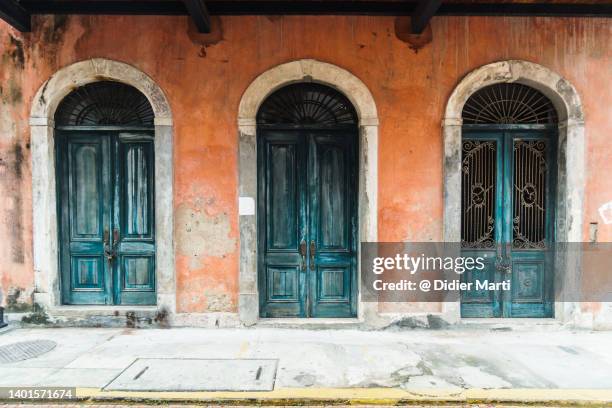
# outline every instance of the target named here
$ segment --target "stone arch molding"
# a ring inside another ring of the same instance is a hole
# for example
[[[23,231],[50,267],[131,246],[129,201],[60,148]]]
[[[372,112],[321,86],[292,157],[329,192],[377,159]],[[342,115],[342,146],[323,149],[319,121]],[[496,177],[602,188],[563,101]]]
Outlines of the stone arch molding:
[[[238,110],[239,150],[239,217],[240,240],[239,313],[241,322],[246,325],[251,325],[257,322],[259,314],[259,301],[257,283],[257,232],[256,213],[257,181],[256,118],[258,109],[267,96],[283,86],[298,82],[315,82],[330,86],[342,92],[353,104],[359,116],[360,151],[359,156],[359,235],[361,241],[377,241],[377,175],[378,153],[378,116],[375,102],[370,91],[362,81],[347,70],[331,64],[311,59],[301,59],[276,66],[259,75],[246,89],[241,99]],[[359,316],[361,320],[368,319],[374,314],[373,304],[359,301]]]
[[[96,58],[74,63],[59,70],[41,86],[33,99],[30,118],[32,161],[33,201],[33,241],[35,284],[35,302],[49,310],[51,315],[63,316],[73,313],[82,318],[113,312],[108,308],[66,308],[61,306],[58,263],[58,237],[55,168],[54,117],[56,109],[64,97],[77,87],[90,83],[103,80],[117,81],[133,86],[145,95],[152,107],[155,115],[155,187],[157,251],[156,256],[157,308],[163,308],[174,315],[176,308],[176,291],[173,243],[173,147],[172,114],[167,98],[161,89],[148,75],[126,63],[100,58]],[[119,307],[113,306],[113,311]]]
[[[510,60],[491,63],[476,69],[463,78],[455,88],[448,100],[442,125],[444,144],[444,240],[448,242],[460,242],[461,188],[461,164],[462,110],[465,103],[472,94],[483,87],[504,82],[515,82],[530,86],[540,91],[550,99],[557,110],[558,118],[558,182],[556,217],[557,242],[580,242],[582,238],[583,204],[585,177],[585,132],[583,107],[578,93],[572,84],[566,79],[549,69],[536,63],[519,60]],[[568,254],[557,260],[555,284],[571,288],[579,284],[576,271],[580,269],[580,255]],[[558,320],[569,321],[578,321],[578,305],[573,303],[557,303],[555,307],[555,316]],[[450,320],[458,320],[460,315],[458,303],[446,303],[444,312]]]
[[[375,102],[369,90],[361,80],[348,71],[344,69],[331,64],[311,59],[303,59],[279,65],[259,75],[248,87],[241,98],[238,115],[239,125],[255,125],[255,120],[259,107],[266,97],[278,89],[291,83],[312,81],[327,85],[337,89],[348,97],[357,110],[361,126],[378,125],[378,117]]]

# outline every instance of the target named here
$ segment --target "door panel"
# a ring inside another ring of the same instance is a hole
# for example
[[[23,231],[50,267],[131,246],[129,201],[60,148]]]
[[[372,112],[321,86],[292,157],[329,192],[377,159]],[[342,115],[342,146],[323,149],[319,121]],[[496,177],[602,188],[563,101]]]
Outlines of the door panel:
[[[92,131],[57,131],[58,185],[60,208],[60,262],[62,281],[63,302],[69,304],[155,304],[154,166],[153,136],[148,133],[138,134]]]
[[[118,169],[115,178],[115,225],[120,227],[113,229],[113,241],[116,246],[116,262],[114,262],[116,280],[114,295],[116,304],[155,304],[156,299],[155,286],[154,193],[154,147],[152,134],[127,133],[123,132],[117,135],[116,145]]]
[[[269,277],[268,282],[268,301],[273,301],[278,300],[299,302],[299,276],[300,268],[293,266],[286,267],[278,265],[272,265],[267,268],[267,273]]]
[[[110,143],[107,135],[93,136],[78,134],[68,137],[61,134],[57,134],[58,191],[61,197],[59,209],[61,221],[59,230],[60,238],[60,267],[64,273],[62,280],[62,294],[66,303],[77,304],[104,304],[109,302],[108,294],[110,269],[104,257],[104,239],[108,234],[108,229],[103,226],[110,224],[111,215],[110,200],[111,195],[110,154]]]
[[[556,148],[552,134],[545,131],[515,129],[495,132],[479,131],[464,133],[462,168],[462,255],[467,256],[480,256],[485,258],[486,268],[482,271],[475,271],[464,274],[462,280],[470,282],[486,279],[497,282],[511,280],[511,291],[487,292],[466,291],[462,293],[462,317],[552,317],[552,279],[553,263],[549,248],[554,239],[554,177],[552,172]],[[482,152],[487,143],[496,154]]]
[[[277,132],[269,132],[258,140],[259,182],[259,209],[258,213],[259,255],[258,267],[259,273],[260,309],[261,317],[297,317],[304,316],[306,312],[305,271],[306,266],[304,257],[300,255],[300,243],[305,240],[305,223],[306,213],[305,202],[305,161],[304,138],[295,133]]]
[[[461,297],[461,311],[462,317],[495,317],[501,315],[501,304],[494,291],[482,290],[477,290],[474,285],[472,290],[462,292]],[[496,264],[495,251],[490,251],[480,250],[476,251],[462,250],[462,256],[467,257],[483,257],[485,266],[484,270],[476,270],[466,271],[461,278],[462,282],[474,282],[477,280],[482,281],[487,280],[491,282],[495,282],[499,279]]]
[[[71,287],[75,290],[85,289],[86,290],[95,290],[104,288],[105,275],[104,274],[104,259],[102,256],[82,255],[71,255],[71,274],[72,278]]]
[[[268,224],[269,250],[283,250],[296,251],[299,239],[298,201],[297,180],[299,165],[297,158],[297,144],[281,143],[268,145],[269,163],[269,188],[268,192],[269,220]]]
[[[348,317],[356,315],[356,151],[354,133],[316,130],[270,130],[261,131],[258,139],[259,197],[258,215],[260,308],[262,317]]]
[[[320,249],[330,249],[349,250],[348,231],[351,225],[346,223],[346,218],[349,214],[348,201],[348,190],[349,190],[347,169],[349,165],[345,146],[332,144],[329,140],[323,140],[323,138],[314,138],[318,148],[314,155],[316,159],[315,180],[319,188],[318,196],[313,197],[319,205],[319,215],[318,219],[319,243]]]
[[[480,133],[463,139],[462,146],[462,217],[461,221],[462,241],[462,256],[480,257],[484,258],[485,268],[481,270],[466,271],[460,278],[465,282],[471,282],[487,280],[496,281],[500,278],[496,259],[503,232],[503,218],[499,211],[498,204],[503,198],[503,137],[495,133]],[[493,317],[501,315],[501,301],[497,292],[476,289],[475,285],[472,285],[473,290],[461,292],[461,312],[463,317]]]
[[[311,295],[310,312],[312,317],[350,317],[356,315],[354,296],[357,292],[355,285],[357,243],[355,242],[356,224],[354,220],[356,198],[355,141],[351,134],[335,134],[322,131],[309,136],[309,164],[308,168],[309,184],[309,220],[310,282],[309,286]]]
[[[70,174],[71,178],[70,185],[71,194],[74,198],[71,206],[72,220],[72,239],[87,238],[100,238],[103,213],[101,206],[104,202],[102,198],[102,159],[103,153],[100,143],[72,142],[70,146]]]
[[[507,241],[512,243],[507,247],[512,266],[512,291],[510,299],[506,299],[504,307],[506,317],[552,317],[552,287],[554,264],[550,249],[551,244],[554,240],[554,188],[554,160],[555,146],[553,138],[546,138],[536,132],[514,131],[507,139],[508,150],[513,152],[507,154],[508,172],[512,175],[506,178],[511,179],[512,197],[507,197],[505,211],[510,215]]]

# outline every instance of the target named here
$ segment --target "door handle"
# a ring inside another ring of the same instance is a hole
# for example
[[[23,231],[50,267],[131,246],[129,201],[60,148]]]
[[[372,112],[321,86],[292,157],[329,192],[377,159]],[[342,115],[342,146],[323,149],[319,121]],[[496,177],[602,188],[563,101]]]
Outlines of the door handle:
[[[504,261],[504,257],[498,255],[496,258],[496,269],[503,272],[507,274],[511,274],[512,272],[512,266],[510,262],[506,262]]]
[[[310,245],[310,269],[313,270],[315,269],[315,262],[316,248],[316,244],[314,240],[311,240]]]
[[[110,237],[109,230],[105,228],[103,235],[103,248],[104,254],[108,261],[112,262],[114,256],[113,251],[113,249],[110,242]]]
[[[112,245],[113,257],[114,259],[117,255],[117,249],[119,244],[120,236],[119,230],[118,228],[114,228],[113,233],[113,240]]]
[[[108,228],[104,230],[103,240],[104,246],[104,254],[108,261],[112,263],[116,255],[117,248],[119,241],[119,231],[116,227],[113,231],[112,241],[110,241],[110,236]]]
[[[301,269],[304,270],[306,269],[306,241],[303,239],[301,240],[299,249],[301,257]]]
[[[115,228],[113,231],[113,249],[115,250],[118,245],[119,241],[119,232],[118,228]]]

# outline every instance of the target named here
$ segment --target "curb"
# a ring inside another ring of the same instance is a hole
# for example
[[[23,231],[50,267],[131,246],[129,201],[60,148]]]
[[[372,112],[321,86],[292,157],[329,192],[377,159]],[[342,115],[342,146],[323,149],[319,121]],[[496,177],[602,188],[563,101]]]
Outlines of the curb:
[[[405,390],[397,388],[282,388],[271,391],[241,392],[221,391],[217,392],[197,391],[174,392],[144,391],[107,391],[95,388],[76,388],[77,399],[97,401],[181,402],[216,403],[250,405],[266,404],[275,405],[321,405],[325,404],[338,405],[356,405],[360,404],[375,405],[395,405],[457,403],[467,404],[480,403],[509,403],[523,405],[543,404],[548,405],[583,405],[603,407],[612,407],[612,390],[608,389],[471,389],[464,390],[450,389],[437,389]]]

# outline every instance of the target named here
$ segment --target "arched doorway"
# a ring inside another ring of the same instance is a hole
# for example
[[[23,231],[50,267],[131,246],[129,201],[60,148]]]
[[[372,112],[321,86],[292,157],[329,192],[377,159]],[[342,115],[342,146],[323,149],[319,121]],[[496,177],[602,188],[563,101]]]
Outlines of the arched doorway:
[[[260,317],[353,317],[357,315],[358,198],[358,119],[356,110],[345,96],[329,86],[313,83],[295,83],[278,89],[266,98],[257,113],[258,247],[258,278]]]
[[[156,284],[155,183],[154,112],[147,98],[133,86],[113,81],[99,81],[80,86],[67,95],[59,104],[55,114],[55,138],[57,191],[58,201],[59,261],[62,304],[156,305]]]
[[[485,269],[467,271],[461,278],[471,284],[471,289],[461,293],[461,317],[553,317],[554,258],[552,248],[555,238],[556,175],[557,163],[557,113],[551,101],[537,89],[518,83],[497,83],[480,89],[471,95],[464,105],[462,113],[461,188],[461,248],[464,256],[485,258]],[[482,282],[507,284],[494,291],[481,286]]]

